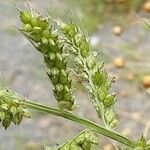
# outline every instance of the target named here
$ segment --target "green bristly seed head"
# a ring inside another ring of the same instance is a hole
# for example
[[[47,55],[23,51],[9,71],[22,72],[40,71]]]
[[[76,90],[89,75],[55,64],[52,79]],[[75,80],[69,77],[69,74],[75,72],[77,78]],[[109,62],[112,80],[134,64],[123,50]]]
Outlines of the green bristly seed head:
[[[11,122],[14,122],[12,123],[19,125],[23,118],[25,117],[29,118],[30,117],[29,114],[21,102],[18,100],[16,99],[20,99],[20,97],[12,92],[12,91],[6,89],[2,89],[1,91],[0,89],[0,122],[1,122],[3,127],[6,129],[10,126]]]
[[[58,150],[98,150],[98,140],[95,135],[92,131],[85,131],[83,132],[70,141],[66,143],[62,146],[58,148],[55,149]]]
[[[113,106],[116,99],[114,94],[109,94],[109,90],[111,85],[111,83],[108,79],[108,78],[107,74],[103,68],[103,63],[100,64],[97,59],[95,55],[90,50],[90,45],[88,39],[80,30],[76,25],[71,23],[71,24],[58,23],[60,26],[60,28],[69,44],[72,49],[70,49],[71,54],[73,55],[76,66],[75,73],[76,71],[77,76],[82,79],[82,81],[88,90],[89,90],[90,96],[92,100],[91,100],[98,113],[99,118],[100,117],[104,118],[103,123],[104,121],[107,126],[113,127],[117,125],[117,121],[115,117]],[[108,110],[112,114],[108,115]],[[101,113],[105,116],[102,117]]]
[[[66,109],[71,111],[74,107],[74,100],[72,96],[71,81],[69,78],[69,75],[67,69],[67,62],[63,56],[63,44],[59,38],[57,30],[52,30],[52,25],[49,25],[49,23],[48,19],[41,16],[31,11],[21,11],[20,14],[20,19],[23,25],[21,29],[22,31],[26,36],[28,38],[33,42],[37,50],[41,52],[42,53],[44,57],[44,61],[46,65],[47,71],[47,73],[54,87],[54,94],[58,102],[58,105],[61,110]],[[69,31],[72,30],[75,32],[75,28],[71,26],[71,29],[69,25],[69,29],[65,29]]]

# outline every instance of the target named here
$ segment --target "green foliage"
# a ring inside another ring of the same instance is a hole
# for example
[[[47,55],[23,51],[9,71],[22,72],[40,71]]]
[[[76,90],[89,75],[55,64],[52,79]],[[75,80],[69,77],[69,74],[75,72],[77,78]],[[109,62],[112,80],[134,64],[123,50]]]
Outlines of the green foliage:
[[[22,120],[24,117],[28,118],[30,117],[28,113],[23,104],[19,101],[20,97],[21,96],[19,96],[10,90],[5,89],[1,89],[0,92],[0,122],[2,123],[2,127],[4,127],[6,129],[10,126],[11,122],[12,122],[17,125],[19,125]]]
[[[114,109],[114,105],[116,101],[116,94],[108,92],[114,80],[109,81],[107,74],[103,66],[103,62],[99,62],[95,53],[91,51],[91,46],[90,46],[88,38],[83,34],[78,26],[72,22],[67,24],[58,21],[54,21],[54,23],[49,22],[49,18],[45,18],[31,10],[27,11],[20,11],[20,18],[22,26],[19,30],[33,45],[43,56],[46,67],[47,74],[53,85],[54,96],[58,102],[59,109],[54,108],[32,102],[18,95],[14,92],[3,87],[0,91],[0,122],[2,122],[2,126],[7,129],[12,121],[15,124],[20,124],[21,120],[25,117],[29,117],[29,116],[26,110],[28,108],[44,113],[52,114],[67,119],[85,126],[85,127],[89,129],[82,132],[74,138],[61,146],[55,149],[58,150],[99,150],[98,141],[93,131],[103,135],[111,138],[129,147],[125,150],[135,149],[134,150],[150,150],[150,141],[147,140],[142,136],[140,140],[136,141],[129,139],[118,133],[112,129],[117,125],[118,121],[116,117]],[[83,84],[87,89],[91,100],[97,112],[99,118],[102,119],[103,127],[89,120],[73,114],[67,111],[73,110],[75,106],[74,105],[74,98],[72,93],[72,89],[71,79],[69,76],[69,72],[72,71],[81,79]],[[68,54],[75,64],[75,68],[69,68],[67,64],[67,58],[66,58]],[[52,149],[47,147],[45,149],[47,150]]]

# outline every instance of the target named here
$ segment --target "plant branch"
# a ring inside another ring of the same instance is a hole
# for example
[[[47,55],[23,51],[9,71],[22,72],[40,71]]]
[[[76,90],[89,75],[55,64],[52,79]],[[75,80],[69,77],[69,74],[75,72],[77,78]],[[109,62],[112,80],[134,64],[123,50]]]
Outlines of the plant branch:
[[[84,118],[81,118],[66,111],[61,111],[57,109],[43,105],[35,103],[28,101],[23,101],[23,104],[28,108],[30,108],[44,113],[51,114],[70,120],[84,126],[89,128],[94,131],[98,133],[108,137],[121,143],[128,146],[133,148],[136,147],[136,142],[132,140],[127,138],[128,137],[125,137],[114,131],[109,130],[102,127],[101,127],[95,123],[91,121]]]

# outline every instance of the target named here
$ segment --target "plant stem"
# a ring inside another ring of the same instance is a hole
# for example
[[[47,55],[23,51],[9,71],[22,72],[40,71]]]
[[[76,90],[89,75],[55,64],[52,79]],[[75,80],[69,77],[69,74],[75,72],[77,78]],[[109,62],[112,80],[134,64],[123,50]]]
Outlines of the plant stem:
[[[87,127],[96,132],[103,135],[108,137],[121,143],[128,146],[133,148],[136,147],[136,142],[132,140],[127,138],[128,137],[125,137],[114,131],[109,130],[102,127],[101,127],[95,123],[91,121],[84,118],[81,118],[73,114],[66,111],[61,111],[57,109],[43,105],[35,103],[28,101],[23,101],[23,103],[27,108],[31,108],[32,109],[37,110],[44,113],[53,114],[53,115],[61,117],[72,121]]]

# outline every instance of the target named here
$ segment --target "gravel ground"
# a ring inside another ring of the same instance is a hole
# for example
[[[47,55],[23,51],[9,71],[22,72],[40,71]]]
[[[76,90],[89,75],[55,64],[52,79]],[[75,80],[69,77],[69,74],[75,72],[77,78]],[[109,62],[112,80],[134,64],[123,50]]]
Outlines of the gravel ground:
[[[118,92],[117,112],[120,119],[120,124],[117,130],[131,137],[136,138],[142,134],[150,118],[150,96],[143,90],[138,82],[128,80],[129,75],[146,73],[146,71],[150,73],[150,52],[149,47],[150,37],[150,33],[143,28],[143,24],[138,21],[130,25],[121,37],[115,37],[112,33],[112,24],[108,24],[100,28],[90,39],[98,41],[97,46],[101,48],[103,52],[109,57],[107,65],[106,63],[106,68],[111,76],[113,75],[117,77],[116,83],[113,86],[112,90]],[[17,11],[10,1],[5,0],[1,0],[0,5],[0,18],[1,22],[0,27],[0,70],[4,79],[11,88],[25,96],[38,102],[54,106],[56,105],[53,94],[42,63],[42,59],[38,52],[34,51],[32,46],[27,41],[12,25],[17,25],[18,19]],[[6,131],[0,127],[0,149],[5,150],[21,150],[30,145],[34,146],[34,143],[39,143],[53,145],[60,143],[79,132],[82,128],[79,126],[63,119],[52,116],[50,117],[33,113],[34,118],[24,120],[19,127],[15,126],[12,126]],[[76,113],[80,114],[81,116],[85,116],[94,120],[97,120],[95,113],[89,104],[87,95],[82,90],[76,93],[77,102],[81,103],[79,108]],[[45,0],[44,2],[39,0],[31,0],[31,6],[39,10],[46,9],[55,9],[54,6],[63,11],[64,7],[63,1],[57,0]],[[124,69],[120,70],[115,69],[112,65],[112,61],[116,56],[121,56],[125,58],[126,66]],[[133,47],[129,50],[124,50],[124,46]],[[21,4],[21,1],[16,1],[17,4]]]

